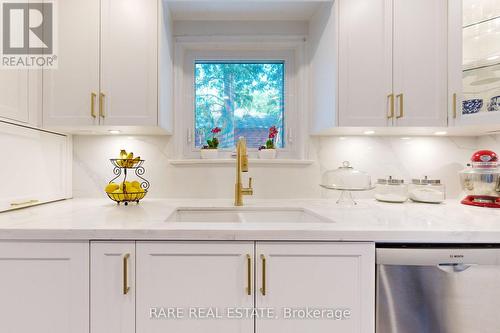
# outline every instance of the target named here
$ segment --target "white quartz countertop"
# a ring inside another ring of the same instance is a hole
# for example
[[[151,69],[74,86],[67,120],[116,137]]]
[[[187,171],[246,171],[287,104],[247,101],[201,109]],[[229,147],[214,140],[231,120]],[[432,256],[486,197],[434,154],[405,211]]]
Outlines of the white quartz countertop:
[[[303,207],[333,221],[325,223],[235,223],[182,222],[176,223],[166,222],[167,217],[178,207],[232,207],[231,200],[198,200],[146,199],[137,205],[119,206],[107,199],[72,199],[4,213],[0,213],[0,240],[24,240],[31,239],[54,240],[122,240],[128,239],[141,240],[311,240],[366,241],[402,243],[416,242],[423,243],[500,243],[500,209],[492,209],[464,206],[454,199],[438,205],[413,203],[398,204],[380,203],[373,200],[360,200],[357,206],[343,207],[330,200],[246,200],[246,207]]]

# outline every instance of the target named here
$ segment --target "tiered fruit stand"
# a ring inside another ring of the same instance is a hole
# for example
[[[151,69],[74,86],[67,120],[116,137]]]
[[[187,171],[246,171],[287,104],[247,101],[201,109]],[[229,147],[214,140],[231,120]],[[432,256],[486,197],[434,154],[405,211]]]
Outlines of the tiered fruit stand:
[[[144,160],[120,159],[109,159],[114,167],[113,172],[115,176],[108,184],[116,183],[114,182],[122,177],[123,177],[119,183],[120,185],[119,190],[109,193],[107,193],[108,197],[119,204],[123,202],[125,206],[130,202],[140,203],[138,202],[145,197],[150,186],[150,183],[143,177],[145,170],[143,166]],[[126,184],[130,184],[128,179],[130,171],[131,173],[132,171],[139,180],[140,188],[134,187]]]

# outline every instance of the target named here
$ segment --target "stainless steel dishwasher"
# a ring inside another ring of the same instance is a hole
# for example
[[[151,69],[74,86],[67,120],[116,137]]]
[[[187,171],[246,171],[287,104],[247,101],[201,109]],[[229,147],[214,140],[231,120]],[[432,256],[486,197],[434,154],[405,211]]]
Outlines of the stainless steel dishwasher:
[[[377,333],[500,333],[500,248],[493,246],[476,247],[468,246],[455,247],[437,246],[420,246],[416,247],[392,246],[377,248]]]

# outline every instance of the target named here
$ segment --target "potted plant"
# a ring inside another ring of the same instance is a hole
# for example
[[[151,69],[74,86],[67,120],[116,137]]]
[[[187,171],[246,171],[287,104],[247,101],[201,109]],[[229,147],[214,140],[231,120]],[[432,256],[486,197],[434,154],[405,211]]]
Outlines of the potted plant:
[[[266,141],[265,145],[261,146],[258,153],[260,159],[272,159],[276,158],[277,151],[275,147],[275,140],[278,133],[278,128],[277,130],[276,126],[273,126],[269,128],[269,132],[267,141]]]
[[[212,129],[211,128],[212,138],[207,140],[207,145],[203,146],[200,152],[202,160],[203,159],[213,159],[218,157],[218,149],[219,141],[216,135],[222,131],[219,127],[216,127]]]

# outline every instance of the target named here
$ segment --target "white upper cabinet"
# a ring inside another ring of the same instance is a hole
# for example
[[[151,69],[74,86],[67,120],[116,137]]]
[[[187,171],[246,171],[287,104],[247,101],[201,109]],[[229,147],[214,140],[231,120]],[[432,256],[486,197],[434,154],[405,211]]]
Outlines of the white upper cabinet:
[[[99,0],[64,0],[57,3],[59,12],[58,19],[59,28],[58,69],[45,69],[43,73],[43,123],[44,127],[63,126],[86,126],[99,124],[97,101],[97,95],[99,91]]]
[[[498,0],[458,0],[449,2],[449,26],[448,53],[450,58],[449,67],[449,87],[448,96],[451,106],[449,112],[451,123],[458,126],[465,125],[482,125],[488,131],[498,130],[500,122],[500,10]]]
[[[18,69],[0,69],[0,120],[17,123],[25,124],[35,126],[39,126],[39,115],[41,112],[41,75],[40,70]]]
[[[315,243],[299,242],[290,243],[286,242],[275,243],[257,242],[256,249],[256,308],[274,308],[278,319],[257,319],[255,333],[273,333],[277,332],[298,333],[308,332],[321,333],[339,332],[346,333],[374,333],[375,296],[374,287],[375,273],[374,244],[359,244],[319,242]],[[302,318],[287,310],[308,309],[340,310],[337,320],[329,318],[325,312],[318,319]]]
[[[394,0],[394,33],[393,60],[394,64],[393,89],[396,100],[394,120],[394,124],[398,126],[447,126],[447,10],[448,6],[446,0]]]
[[[13,120],[21,122],[28,123],[29,119],[28,100],[28,70],[20,69],[10,69],[8,70],[1,70],[0,81],[0,117],[5,119],[3,120]]]
[[[171,130],[170,117],[161,114],[158,101],[158,35],[159,7],[164,6],[157,0],[91,0],[87,1],[67,0],[59,4],[59,44],[58,69],[44,70],[43,87],[43,127],[70,132],[92,131],[106,133],[108,129],[119,127],[124,132],[161,134]],[[171,97],[169,101],[162,101],[162,107],[166,113],[170,112]],[[162,85],[170,87],[170,77],[162,79]],[[161,24],[171,24],[168,16]]]
[[[157,66],[157,27],[158,5],[157,0],[101,0],[101,97],[102,101],[101,124],[108,125],[153,126],[158,125]]]
[[[37,242],[0,241],[0,332],[31,333],[89,333],[89,249],[88,242]]]
[[[310,31],[313,51],[325,44],[338,45],[338,58],[322,59],[313,52],[311,56],[313,103],[312,130],[313,134],[325,133],[336,127],[447,126],[447,41],[448,35],[447,16],[447,0],[338,0],[330,9],[330,15],[326,23],[321,23],[318,18],[313,18]],[[330,90],[330,97],[322,93],[324,87],[313,79],[324,67],[330,75],[337,81],[325,81]],[[337,61],[338,65],[333,71],[328,68],[328,61]],[[333,118],[332,114],[338,118],[336,122],[322,120]],[[322,24],[322,29],[315,28],[318,24]]]
[[[387,116],[390,111],[390,94],[392,94],[392,36],[392,0],[339,0],[339,12],[340,16],[339,23],[339,100],[338,104],[339,116],[339,126],[392,126],[392,119]]]
[[[461,114],[462,96],[462,63],[463,59],[462,24],[462,0],[457,0],[455,1],[449,1],[448,18],[448,93],[447,97],[448,101],[448,115],[449,123],[451,126],[459,124]]]

